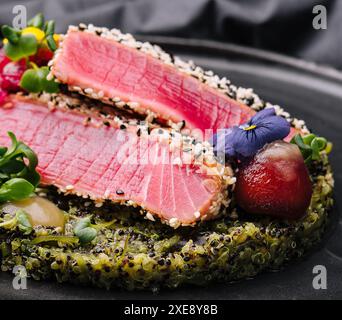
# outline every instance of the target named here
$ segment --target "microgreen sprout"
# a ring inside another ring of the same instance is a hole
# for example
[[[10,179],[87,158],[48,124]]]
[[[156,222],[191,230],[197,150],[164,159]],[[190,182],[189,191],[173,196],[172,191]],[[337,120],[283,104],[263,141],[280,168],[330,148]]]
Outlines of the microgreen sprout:
[[[49,69],[45,66],[38,68],[35,64],[31,62],[33,69],[29,69],[25,71],[21,79],[20,84],[21,87],[29,92],[38,93],[43,91],[49,93],[55,93],[59,92],[59,88],[58,84],[53,80],[47,80],[47,76],[49,73]]]
[[[42,13],[39,13],[31,19],[29,20],[27,25],[30,27],[35,27],[41,29],[44,27],[44,23],[45,21],[44,17]]]
[[[330,153],[332,149],[332,143],[327,141],[324,137],[318,137],[312,133],[302,137],[299,133],[292,138],[291,143],[296,144],[299,148],[303,156],[305,163],[308,164],[315,160],[319,160],[321,152]]]
[[[38,162],[37,156],[32,149],[22,142],[17,140],[15,136],[12,132],[8,132],[9,137],[11,138],[12,144],[9,148],[4,147],[0,147],[0,202],[13,201],[21,200],[30,197],[34,192],[36,187],[40,181],[40,177],[36,170]]]
[[[34,36],[30,34],[22,35],[22,32],[6,25],[1,28],[3,36],[9,41],[4,45],[4,51],[7,57],[14,61],[18,61],[24,58],[27,58],[31,56],[36,54],[38,49],[38,41]]]
[[[53,20],[45,21],[44,17],[40,12],[28,22],[28,27],[21,30],[15,29],[7,25],[2,26],[1,30],[4,37],[4,51],[7,57],[13,61],[17,61],[22,60],[26,61],[26,65],[27,69],[22,76],[20,83],[21,88],[29,92],[36,93],[42,92],[53,93],[59,92],[59,85],[53,80],[46,80],[50,70],[46,65],[39,67],[32,61],[39,61],[38,65],[46,64],[48,60],[52,58],[52,54],[57,48],[56,40],[57,42],[58,36],[54,34],[55,30],[55,23]],[[51,52],[48,54],[45,52]]]

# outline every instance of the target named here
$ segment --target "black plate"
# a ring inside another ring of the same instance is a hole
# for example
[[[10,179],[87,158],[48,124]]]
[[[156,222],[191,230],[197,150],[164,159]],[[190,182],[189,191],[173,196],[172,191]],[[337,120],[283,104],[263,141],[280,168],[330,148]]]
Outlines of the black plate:
[[[342,298],[342,220],[337,208],[342,206],[341,199],[342,181],[342,73],[335,70],[267,52],[226,44],[204,41],[158,37],[149,37],[142,39],[161,44],[167,50],[182,57],[193,60],[200,65],[230,79],[235,84],[245,87],[251,87],[265,100],[281,106],[298,118],[304,119],[309,127],[315,132],[326,137],[335,144],[331,159],[334,168],[336,181],[335,196],[337,204],[331,215],[331,223],[323,242],[302,260],[291,264],[278,273],[264,273],[251,280],[247,280],[232,284],[215,284],[206,288],[184,287],[173,291],[164,290],[157,295],[147,292],[130,292],[119,290],[106,291],[89,287],[79,287],[67,284],[58,284],[54,282],[39,282],[28,280],[28,290],[14,290],[12,286],[12,275],[0,272],[0,297],[6,299],[20,298],[29,299],[157,299],[165,298],[182,299],[286,299],[321,298],[325,299]],[[312,285],[313,277],[313,267],[320,264],[327,268],[327,290],[315,290]]]

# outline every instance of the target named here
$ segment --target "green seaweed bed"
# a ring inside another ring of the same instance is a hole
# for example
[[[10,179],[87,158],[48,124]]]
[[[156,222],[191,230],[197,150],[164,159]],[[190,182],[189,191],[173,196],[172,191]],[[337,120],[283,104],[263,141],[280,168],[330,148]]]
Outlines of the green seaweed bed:
[[[29,236],[25,236],[17,230],[13,231],[0,230],[0,258],[2,271],[9,271],[16,265],[24,265],[30,277],[37,280],[54,278],[61,282],[69,281],[75,283],[88,284],[108,288],[119,286],[129,289],[148,289],[157,290],[161,287],[175,288],[182,284],[189,283],[199,285],[205,285],[214,281],[233,281],[254,276],[264,270],[278,269],[289,260],[299,257],[320,240],[326,225],[329,210],[333,203],[332,197],[333,179],[327,157],[324,154],[320,162],[314,164],[315,170],[310,171],[314,184],[314,193],[308,213],[302,220],[293,222],[276,220],[271,218],[248,215],[239,209],[231,210],[231,214],[217,220],[205,223],[196,227],[181,228],[174,230],[158,222],[147,221],[137,212],[125,207],[118,207],[106,202],[101,208],[86,200],[73,196],[62,196],[54,189],[41,190],[50,200],[54,201],[65,213],[66,223],[65,230],[36,227]],[[91,216],[94,224],[98,225],[97,237],[91,242],[87,244],[76,243],[65,236],[72,238],[74,225],[83,216]]]

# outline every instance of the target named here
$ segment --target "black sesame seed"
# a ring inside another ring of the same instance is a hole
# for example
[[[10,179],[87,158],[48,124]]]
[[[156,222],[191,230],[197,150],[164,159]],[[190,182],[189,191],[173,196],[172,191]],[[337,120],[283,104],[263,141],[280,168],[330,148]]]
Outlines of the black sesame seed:
[[[136,133],[137,133],[137,136],[140,136],[141,134],[141,129],[139,128]]]
[[[134,263],[133,262],[129,262],[128,265],[128,266],[132,268],[134,265]]]
[[[180,128],[181,129],[183,129],[185,127],[186,123],[186,121],[184,120],[182,120],[182,124]]]
[[[124,191],[120,189],[117,189],[116,192],[117,195],[124,195]]]
[[[125,130],[126,129],[126,125],[122,124],[121,123],[120,128],[121,130]]]
[[[186,256],[182,259],[186,262],[190,261],[190,257]]]
[[[163,266],[165,262],[164,259],[159,259],[158,262],[158,264],[162,266],[162,264]]]
[[[110,125],[109,121],[105,121],[102,123],[106,126],[110,126]]]

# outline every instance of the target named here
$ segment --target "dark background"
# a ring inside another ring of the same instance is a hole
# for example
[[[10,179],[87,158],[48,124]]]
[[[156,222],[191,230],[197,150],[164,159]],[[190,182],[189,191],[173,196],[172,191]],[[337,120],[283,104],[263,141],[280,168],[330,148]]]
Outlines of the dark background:
[[[12,274],[0,272],[0,299],[75,299],[79,298],[118,299],[146,298],[157,299],[270,299],[342,299],[342,219],[340,209],[342,205],[342,144],[341,113],[342,103],[342,72],[301,62],[262,51],[236,47],[230,43],[272,51],[342,69],[342,0],[126,0],[0,0],[0,25],[4,23],[10,24],[13,18],[12,9],[15,4],[23,4],[27,6],[29,17],[38,12],[43,12],[47,18],[57,20],[57,32],[64,32],[69,24],[90,23],[101,26],[115,27],[152,40],[151,35],[184,38],[180,40],[157,38],[165,49],[186,59],[192,59],[207,70],[212,70],[221,76],[226,75],[233,83],[246,87],[252,87],[263,99],[279,104],[296,117],[306,120],[310,128],[335,144],[331,157],[336,183],[335,194],[336,206],[331,213],[331,223],[321,244],[301,261],[295,262],[280,272],[263,274],[250,281],[244,281],[235,285],[217,284],[204,288],[183,287],[173,291],[166,290],[155,296],[149,292],[107,291],[87,287],[83,288],[66,284],[59,285],[54,282],[37,282],[30,279],[29,290],[12,290]],[[312,290],[312,270],[314,265],[325,265],[328,271],[328,290]],[[313,14],[312,9],[315,4],[325,5],[328,12],[328,30],[315,30],[312,26]],[[193,39],[219,40],[209,45],[207,41],[197,41]]]
[[[38,12],[43,12],[48,18],[57,20],[57,31],[61,32],[65,31],[67,25],[81,22],[90,23],[101,26],[116,27],[135,34],[173,36],[187,38],[198,38],[228,42],[274,51],[342,69],[342,51],[341,47],[342,25],[342,0],[336,0],[168,0],[21,0],[0,0],[0,24],[11,23],[13,18],[12,9],[15,4],[23,4],[27,6],[29,17]],[[328,30],[315,30],[312,26],[312,21],[315,15],[312,10],[315,4],[321,4],[326,7],[328,14]]]

